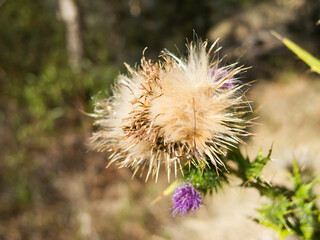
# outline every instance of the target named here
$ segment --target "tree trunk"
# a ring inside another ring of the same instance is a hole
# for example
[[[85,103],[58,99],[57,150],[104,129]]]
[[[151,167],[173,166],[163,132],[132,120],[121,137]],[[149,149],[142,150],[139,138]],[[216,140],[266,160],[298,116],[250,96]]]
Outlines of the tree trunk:
[[[62,19],[66,25],[66,35],[67,49],[69,57],[69,65],[75,70],[79,70],[83,56],[83,43],[81,33],[80,21],[79,10],[75,0],[59,0],[59,6],[60,14]]]

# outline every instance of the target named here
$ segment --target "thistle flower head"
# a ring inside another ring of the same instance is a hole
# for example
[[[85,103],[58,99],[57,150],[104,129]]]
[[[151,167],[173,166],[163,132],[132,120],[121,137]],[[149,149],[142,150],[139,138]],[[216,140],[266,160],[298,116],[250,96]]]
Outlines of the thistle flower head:
[[[172,216],[180,215],[181,216],[187,215],[191,212],[194,212],[198,210],[203,204],[201,193],[195,188],[194,187],[191,182],[185,182],[178,186],[177,186],[173,194],[172,201],[173,205],[172,210]]]
[[[169,179],[172,165],[176,176],[178,169],[182,169],[182,165],[189,163],[202,167],[211,162],[217,168],[225,166],[219,156],[225,155],[228,148],[242,141],[240,137],[248,134],[245,129],[249,122],[242,118],[248,106],[241,89],[244,85],[239,82],[235,75],[242,71],[243,68],[232,65],[221,67],[219,59],[215,59],[214,43],[207,52],[207,43],[190,44],[188,58],[179,58],[167,51],[163,51],[161,56],[163,61],[155,62],[142,58],[140,67],[134,69],[126,64],[128,75],[119,76],[113,90],[113,97],[96,103],[95,111],[97,130],[92,137],[93,148],[99,151],[109,150],[113,152],[110,158],[110,163],[116,163],[121,167],[130,167],[134,169],[134,174],[140,170],[147,168],[146,180],[151,175],[157,178],[160,167],[164,164]]]

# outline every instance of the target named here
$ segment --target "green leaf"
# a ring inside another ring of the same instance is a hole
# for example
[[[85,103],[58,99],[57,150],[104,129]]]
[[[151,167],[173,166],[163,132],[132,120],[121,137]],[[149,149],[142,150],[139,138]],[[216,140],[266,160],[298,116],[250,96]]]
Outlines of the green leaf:
[[[300,187],[299,186],[301,185],[301,179],[298,166],[295,158],[294,157],[293,164],[293,182],[296,189]]]
[[[262,156],[262,151],[260,150],[255,160],[251,163],[249,163],[249,164],[245,170],[245,175],[247,179],[249,182],[253,180],[253,179],[257,179],[261,177],[262,173],[262,171],[264,167],[270,159],[272,151],[272,147],[269,151],[268,155],[265,157]]]
[[[293,52],[302,60],[307,64],[310,66],[311,70],[312,71],[317,73],[320,74],[320,60],[313,56],[308,52],[290,40],[286,38],[283,38],[281,35],[274,31],[271,31],[271,34],[275,36],[278,39],[283,42],[286,46],[288,48]]]
[[[291,204],[287,198],[283,196],[281,196],[276,199],[273,200],[275,201],[271,204],[263,204],[261,208],[257,210],[260,214],[260,219],[258,220],[261,224],[265,226],[273,229],[276,230],[281,239],[283,239],[287,236],[293,233],[291,229],[287,226],[287,215],[291,212],[289,209]]]

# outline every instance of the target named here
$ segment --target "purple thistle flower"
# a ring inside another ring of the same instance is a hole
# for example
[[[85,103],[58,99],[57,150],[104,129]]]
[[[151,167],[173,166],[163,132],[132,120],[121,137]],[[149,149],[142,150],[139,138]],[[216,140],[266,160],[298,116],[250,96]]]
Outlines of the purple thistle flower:
[[[232,75],[229,79],[225,80],[226,77],[228,76],[229,72],[225,69],[215,67],[211,70],[210,75],[215,77],[215,81],[217,82],[224,81],[224,82],[221,87],[223,89],[228,89],[233,87],[234,85],[234,78]]]
[[[192,184],[191,182],[185,182],[178,186],[177,186],[173,194],[172,201],[172,202],[174,206],[170,209],[172,209],[172,216],[175,216],[179,214],[181,216],[188,215],[191,211],[194,212],[199,209],[201,205],[203,205],[201,194]]]

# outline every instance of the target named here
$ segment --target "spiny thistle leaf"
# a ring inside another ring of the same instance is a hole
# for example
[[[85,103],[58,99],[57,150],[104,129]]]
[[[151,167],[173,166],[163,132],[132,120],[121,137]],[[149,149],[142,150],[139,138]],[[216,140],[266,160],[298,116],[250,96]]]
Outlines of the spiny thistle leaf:
[[[254,161],[251,162],[248,156],[246,157],[243,156],[239,149],[232,149],[232,151],[229,151],[227,157],[230,160],[234,162],[238,165],[238,169],[233,169],[232,171],[239,177],[243,180],[243,184],[245,184],[254,180],[259,180],[262,176],[262,171],[264,167],[270,159],[271,158],[272,148],[269,151],[268,155],[264,157],[262,155],[262,151],[260,150],[257,156]]]
[[[260,150],[255,160],[251,163],[249,163],[249,164],[245,171],[246,179],[248,179],[248,181],[252,181],[253,179],[257,179],[261,178],[262,174],[262,171],[264,167],[270,159],[272,151],[272,149],[270,149],[268,155],[265,157],[262,156],[262,151]]]
[[[314,179],[310,182],[306,183],[302,181],[301,175],[296,161],[294,159],[293,163],[293,167],[291,175],[291,180],[295,190],[286,189],[285,187],[277,186],[273,186],[272,188],[276,192],[280,190],[280,194],[272,195],[265,195],[271,200],[271,204],[263,204],[261,209],[257,210],[260,214],[260,218],[258,222],[265,226],[270,227],[276,230],[281,238],[283,239],[290,234],[294,234],[308,240],[314,239],[318,239],[320,232],[319,211],[315,202],[316,196],[313,191],[314,186],[320,181]],[[287,193],[286,195],[282,195],[281,193]]]
[[[293,183],[296,189],[301,185],[301,179],[298,166],[295,158],[294,157],[293,164]]]
[[[273,229],[277,232],[281,239],[283,239],[287,236],[290,235],[290,229],[287,225],[286,220],[284,216],[288,214],[289,213],[288,209],[290,205],[290,202],[284,197],[279,197],[279,198],[275,200],[272,204],[263,204],[261,209],[256,210],[258,211],[260,215],[260,219],[256,221],[265,226]]]

